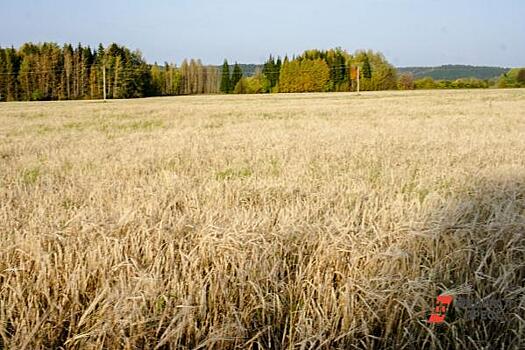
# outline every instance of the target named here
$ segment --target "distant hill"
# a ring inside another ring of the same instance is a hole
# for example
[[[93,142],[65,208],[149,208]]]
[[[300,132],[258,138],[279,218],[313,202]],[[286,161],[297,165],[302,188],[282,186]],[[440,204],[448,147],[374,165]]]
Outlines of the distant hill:
[[[263,65],[251,64],[240,64],[241,69],[242,69],[244,77],[245,76],[254,76],[258,70],[262,71],[263,67]],[[233,65],[230,69],[231,72],[233,69]]]
[[[436,80],[454,80],[462,78],[475,78],[484,80],[496,78],[509,71],[509,68],[462,65],[444,65],[437,67],[406,67],[398,68],[399,73],[412,73],[416,79],[427,77],[430,77]]]
[[[500,77],[503,74],[509,72],[510,68],[481,66],[459,65],[445,65],[437,67],[398,67],[397,69],[400,74],[405,73],[412,73],[416,79],[427,77],[430,77],[436,80],[454,80],[462,78],[474,78],[486,80]],[[262,71],[263,65],[261,64],[240,64],[244,76],[253,76],[258,71]],[[234,69],[232,64],[230,67],[230,72]],[[221,69],[223,67],[218,65],[217,68]]]
[[[264,65],[260,64],[239,64],[240,67],[243,72],[243,76],[248,77],[253,76],[255,75],[257,71],[262,71]],[[231,64],[229,70],[230,68],[230,75],[233,70],[235,66]],[[217,65],[219,66],[214,66],[221,71],[222,71],[222,65]]]

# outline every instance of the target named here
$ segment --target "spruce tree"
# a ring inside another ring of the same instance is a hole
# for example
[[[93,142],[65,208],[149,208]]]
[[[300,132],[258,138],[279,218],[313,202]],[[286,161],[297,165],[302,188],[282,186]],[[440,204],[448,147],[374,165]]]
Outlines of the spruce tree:
[[[363,64],[363,78],[365,78],[370,79],[372,76],[372,72],[370,62],[367,54],[365,56]]]
[[[0,101],[2,101],[6,100],[7,93],[6,84],[7,79],[6,68],[6,56],[5,51],[4,49],[0,47]]]
[[[6,49],[6,73],[8,73],[6,83],[6,101],[15,101],[19,99],[19,86],[17,76],[19,74],[20,62],[20,57],[14,47],[9,48],[11,49]]]
[[[90,46],[82,48],[81,65],[80,69],[81,75],[80,92],[81,98],[86,98],[90,95],[89,91],[89,87],[90,69],[93,62],[93,56]]]
[[[274,86],[278,84],[279,80],[280,72],[282,64],[281,58],[279,56],[275,65],[275,75],[274,73],[275,79],[274,77],[275,81]]]
[[[270,87],[274,88],[276,80],[275,78],[276,74],[275,63],[274,59],[271,54],[270,56],[266,63],[264,64],[262,72],[263,74],[267,79],[270,83]]]
[[[243,73],[241,68],[239,64],[237,63],[235,63],[230,84],[230,93],[231,91],[232,93],[236,86],[242,78],[243,77]]]
[[[165,67],[163,71],[161,71],[161,70],[157,63],[156,61],[153,66],[150,68],[150,72],[152,81],[152,87],[155,95],[163,96],[166,95],[165,85],[164,81],[165,79],[164,75],[167,70]]]
[[[94,64],[92,70],[96,70],[96,76],[94,80],[95,88],[97,93],[96,96],[101,99],[103,95],[103,74],[104,66],[106,62],[105,53],[105,47],[100,43],[96,52],[96,56]]]
[[[230,93],[231,89],[231,83],[229,70],[229,66],[227,60],[225,59],[222,69],[222,74],[220,87],[220,91],[223,93]]]

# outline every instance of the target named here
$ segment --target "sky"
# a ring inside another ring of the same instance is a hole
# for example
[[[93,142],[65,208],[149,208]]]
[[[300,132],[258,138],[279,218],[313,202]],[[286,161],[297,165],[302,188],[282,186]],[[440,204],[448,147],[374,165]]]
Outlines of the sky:
[[[280,56],[298,54],[307,49],[340,47],[352,52],[358,49],[369,49],[382,52],[391,63],[397,66],[432,66],[446,64],[463,64],[514,67],[525,66],[525,0],[268,0],[261,1],[247,0],[113,0],[109,1],[95,0],[84,1],[62,0],[0,0],[0,46],[19,46],[25,42],[81,43],[95,47],[101,42],[106,46],[113,42],[135,49],[140,49],[148,62],[163,62],[179,63],[185,58],[200,58],[205,64],[220,64],[226,57],[230,62],[249,63],[261,63],[271,54]]]

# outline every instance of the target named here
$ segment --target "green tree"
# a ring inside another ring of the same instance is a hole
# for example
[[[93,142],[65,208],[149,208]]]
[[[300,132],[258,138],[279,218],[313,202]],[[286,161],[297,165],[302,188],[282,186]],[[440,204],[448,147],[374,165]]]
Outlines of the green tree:
[[[251,94],[265,93],[267,90],[268,92],[269,82],[266,77],[265,77],[260,73],[259,73],[254,76],[246,79],[246,93]]]
[[[223,64],[221,78],[220,88],[220,92],[225,93],[225,94],[230,93],[231,89],[231,81],[229,69],[229,65],[227,60],[225,60]]]
[[[79,85],[80,93],[80,98],[88,98],[90,95],[90,83],[89,85],[90,77],[90,70],[93,63],[94,58],[91,50],[89,46],[81,49],[80,68],[80,87]]]
[[[525,86],[525,69],[520,69],[518,72],[516,80],[520,85]]]
[[[279,57],[276,62],[272,55],[270,55],[269,59],[266,61],[263,67],[262,73],[268,81],[270,86],[270,89],[275,87],[278,83],[279,79],[280,71],[282,64],[281,60]]]
[[[376,63],[370,81],[370,89],[375,91],[384,90],[390,90],[397,89],[397,70],[392,66],[386,62],[380,61],[380,63]]]
[[[236,94],[246,94],[247,92],[247,81],[246,83],[247,78],[241,78],[237,84],[236,85],[233,92]]]
[[[322,53],[321,57],[322,56],[330,68],[330,91],[349,91],[349,82],[346,63],[350,55],[344,51],[340,48],[336,48]]]
[[[20,85],[21,91],[21,99],[28,101],[35,99],[39,99],[41,97],[41,93],[37,89],[36,85],[35,76],[32,72],[36,71],[36,66],[34,58],[35,58],[37,49],[31,44],[25,44],[21,50],[21,54],[22,58],[19,72],[18,73],[18,80]]]
[[[275,87],[279,82],[280,72],[282,65],[282,61],[280,57],[278,57],[275,66],[275,84],[272,86]]]
[[[434,80],[432,78],[428,77],[420,79],[419,79],[415,81],[415,88],[418,89],[434,89],[436,88],[436,84]]]
[[[100,43],[94,55],[93,63],[90,69],[90,90],[91,98],[97,99],[101,99],[103,96],[103,72],[106,62],[105,47]]]
[[[239,64],[237,63],[235,63],[235,65],[233,69],[230,86],[231,90],[232,88],[231,92],[233,92],[233,90],[236,86],[241,80],[243,76],[243,73],[241,68]]]
[[[525,69],[521,68],[513,68],[506,73],[502,74],[498,80],[496,85],[500,88],[510,88],[525,87],[524,76],[525,78],[525,73],[522,73]]]
[[[15,101],[19,99],[19,85],[17,75],[19,74],[20,58],[15,49],[13,47],[6,50],[5,56],[6,58],[6,71],[7,75],[6,82],[6,101]]]
[[[367,79],[371,79],[372,77],[372,70],[369,58],[367,54],[365,54],[363,64],[362,70],[362,74],[363,78]]]
[[[6,68],[6,53],[4,49],[0,47],[0,102],[6,100],[7,92],[6,83],[8,74]]]

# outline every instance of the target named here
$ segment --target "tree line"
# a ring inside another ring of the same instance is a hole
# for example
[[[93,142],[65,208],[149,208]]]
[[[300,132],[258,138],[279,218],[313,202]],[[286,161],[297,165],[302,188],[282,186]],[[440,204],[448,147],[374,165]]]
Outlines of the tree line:
[[[106,98],[136,98],[140,97],[213,93],[218,93],[219,72],[215,67],[205,66],[198,60],[183,61],[180,67],[166,63],[162,66],[155,64],[151,65],[146,62],[140,51],[131,51],[126,47],[112,44],[105,49],[101,44],[96,50],[80,45],[74,47],[68,43],[62,47],[54,43],[33,44],[28,43],[21,46],[18,50],[13,48],[0,48],[0,101],[17,101],[87,99],[101,99],[104,94],[104,74],[106,83]]]
[[[327,50],[308,50],[298,56],[280,58],[272,56],[250,76],[246,76],[239,64],[231,66],[226,59],[222,68],[203,64],[199,59],[184,60],[180,66],[173,64],[148,64],[139,50],[132,51],[123,46],[112,44],[107,47],[100,45],[95,50],[80,44],[75,47],[69,44],[61,46],[54,43],[44,43],[40,44],[26,43],[18,49],[0,47],[0,101],[37,100],[98,99],[104,97],[104,75],[106,98],[135,98],[140,97],[222,93],[226,94],[312,92],[356,91],[358,79],[361,91],[380,90],[409,89],[515,87],[525,87],[525,70],[515,69],[505,74],[498,80],[462,79],[450,80],[416,79],[409,73],[398,75],[396,68],[391,65],[381,53],[370,51],[357,51],[352,54],[339,48]],[[358,66],[360,75],[356,76]]]
[[[229,83],[228,82],[229,66],[226,60],[223,65],[222,76],[225,83],[221,85],[221,91],[225,93],[231,92],[244,93],[262,93],[279,92],[283,93],[300,92],[330,92],[355,91],[357,87],[357,77],[353,76],[356,68],[360,66],[360,89],[364,91],[369,90],[388,90],[397,88],[397,70],[385,59],[382,54],[371,51],[361,51],[351,54],[339,48],[324,51],[320,50],[309,50],[296,57],[289,58],[285,56],[284,58],[270,56],[259,71],[254,76],[246,77],[236,74],[237,64],[235,65],[234,72]],[[228,83],[228,89],[223,89]]]
[[[458,79],[471,78],[475,78],[483,80],[489,80],[496,79],[510,70],[502,67],[459,65],[448,65],[421,67],[398,67],[397,69],[400,74],[407,73],[411,73],[415,79],[420,79],[429,77],[435,80],[442,80],[453,81]]]
[[[417,79],[410,73],[404,73],[400,75],[398,86],[399,89],[475,89],[498,88],[525,88],[525,68],[514,68],[504,72],[499,78],[484,79],[474,78],[446,79],[434,79],[431,77],[425,77]]]
[[[502,74],[499,78],[495,79],[462,78],[453,80],[441,79],[436,80],[430,77],[414,79],[412,75],[408,73],[402,74],[399,78],[398,88],[401,89],[474,89],[501,88],[525,88],[525,69],[515,68],[506,73]]]
[[[105,49],[101,44],[96,51],[79,44],[76,48],[68,44],[61,47],[53,43],[34,44],[29,43],[16,50],[12,48],[4,49],[0,48],[0,91],[1,99],[6,101],[29,100],[97,99],[103,97],[103,84],[104,66],[106,75],[106,93],[109,98],[128,98],[145,96],[151,88],[151,79],[149,79],[149,67],[138,51],[132,52],[128,49],[114,44]]]

